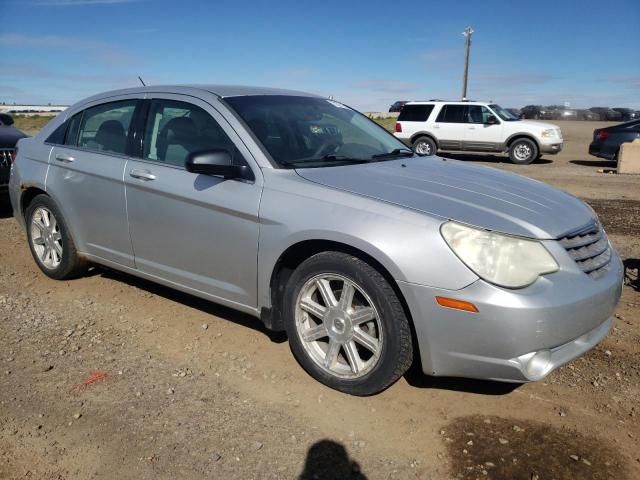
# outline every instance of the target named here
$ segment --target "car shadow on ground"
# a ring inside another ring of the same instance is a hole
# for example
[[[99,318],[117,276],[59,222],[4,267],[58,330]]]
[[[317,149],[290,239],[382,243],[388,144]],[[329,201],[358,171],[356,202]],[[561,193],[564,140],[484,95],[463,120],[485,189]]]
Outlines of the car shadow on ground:
[[[308,451],[303,471],[298,478],[298,480],[367,480],[366,475],[362,472],[359,464],[355,461],[350,459],[345,446],[332,440],[324,439],[313,444]]]
[[[504,156],[487,154],[468,154],[443,152],[439,152],[438,155],[444,158],[449,158],[464,161],[470,161],[493,164],[506,163],[511,163],[508,156]],[[537,165],[553,163],[553,161],[546,158],[540,158],[531,163],[533,165]]]
[[[521,386],[521,383],[512,383],[464,378],[450,377],[437,377],[424,374],[421,369],[417,360],[409,371],[405,375],[405,379],[409,385],[416,388],[429,389],[445,390],[478,394],[490,396],[497,396],[506,395],[512,392]]]
[[[405,373],[404,378],[410,386],[415,388],[426,389],[446,390],[460,392],[472,393],[490,396],[497,396],[506,395],[512,392],[521,386],[521,383],[513,383],[457,377],[435,376],[428,375],[423,372],[421,358],[418,352],[409,370]]]
[[[260,319],[252,316],[191,295],[135,276],[101,267],[95,267],[90,270],[89,275],[100,275],[105,278],[118,281],[147,292],[201,311],[204,313],[235,323],[244,327],[250,328],[263,334],[275,343],[283,343],[287,341],[287,337],[285,332],[275,332],[266,328]]]
[[[597,168],[616,168],[616,161],[602,160],[591,160],[570,160],[569,163],[576,165]]]
[[[623,261],[624,269],[624,274],[625,284],[630,287],[636,291],[640,291],[640,259],[628,258]]]
[[[0,219],[9,218],[13,216],[10,200],[8,194],[3,192],[4,193],[0,193]]]

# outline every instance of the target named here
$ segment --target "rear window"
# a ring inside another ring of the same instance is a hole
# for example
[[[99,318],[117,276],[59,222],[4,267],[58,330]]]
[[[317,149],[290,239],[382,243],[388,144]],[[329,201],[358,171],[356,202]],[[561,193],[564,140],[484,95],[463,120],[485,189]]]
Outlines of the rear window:
[[[447,104],[443,106],[435,122],[452,123],[465,123],[465,113],[466,105]]]
[[[405,105],[400,112],[398,117],[398,121],[402,121],[423,122],[427,120],[432,111],[434,107],[433,105]]]

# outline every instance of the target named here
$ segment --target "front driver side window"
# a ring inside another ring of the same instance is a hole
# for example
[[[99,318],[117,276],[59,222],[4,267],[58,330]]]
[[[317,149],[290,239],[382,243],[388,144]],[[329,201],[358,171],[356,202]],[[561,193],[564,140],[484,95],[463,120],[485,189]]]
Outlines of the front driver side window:
[[[487,108],[483,106],[477,105],[469,105],[467,108],[467,123],[482,124],[487,123],[489,117],[493,115],[491,111]]]
[[[235,146],[214,118],[200,107],[184,102],[169,100],[152,100],[145,129],[143,159],[175,166],[184,167],[186,159],[189,153],[201,151],[223,149],[228,150],[234,158],[239,156]]]

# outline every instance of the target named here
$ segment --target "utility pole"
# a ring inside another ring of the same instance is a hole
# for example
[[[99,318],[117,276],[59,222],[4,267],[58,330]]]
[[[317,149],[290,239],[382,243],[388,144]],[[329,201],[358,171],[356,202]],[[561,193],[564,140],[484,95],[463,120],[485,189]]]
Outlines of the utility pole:
[[[463,100],[466,100],[467,95],[468,73],[469,62],[471,42],[471,37],[474,32],[470,25],[468,26],[462,34],[466,37],[466,57],[465,62],[463,82],[462,97]]]

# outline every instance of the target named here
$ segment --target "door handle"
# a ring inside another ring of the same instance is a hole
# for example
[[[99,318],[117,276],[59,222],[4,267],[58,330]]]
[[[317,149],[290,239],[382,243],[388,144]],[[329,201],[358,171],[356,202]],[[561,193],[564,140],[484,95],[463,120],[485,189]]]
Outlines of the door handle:
[[[156,176],[152,174],[149,170],[133,169],[129,172],[131,177],[147,181],[154,180],[156,179]]]
[[[62,162],[66,163],[70,163],[74,161],[75,159],[74,157],[64,154],[56,154],[55,157],[56,160]]]
[[[467,128],[470,130],[474,130],[477,128],[475,126],[471,126]]]
[[[438,129],[441,127],[438,125],[434,125],[433,128]]]

